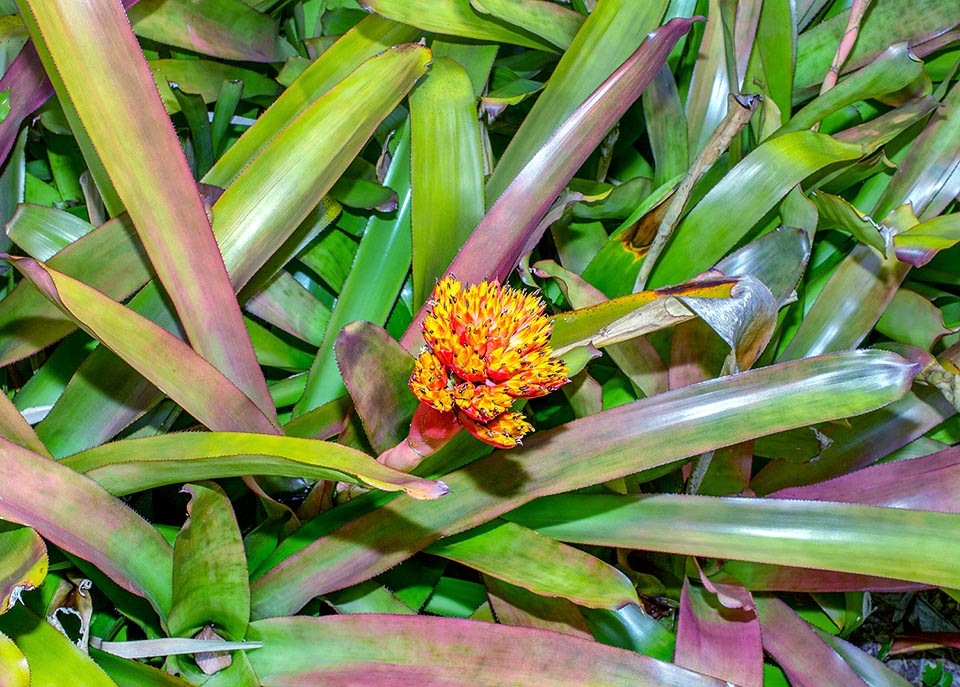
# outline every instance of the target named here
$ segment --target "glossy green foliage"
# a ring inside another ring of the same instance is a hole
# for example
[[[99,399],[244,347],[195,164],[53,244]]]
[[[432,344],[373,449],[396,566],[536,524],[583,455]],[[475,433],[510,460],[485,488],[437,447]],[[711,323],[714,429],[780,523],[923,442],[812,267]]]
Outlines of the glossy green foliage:
[[[240,687],[299,685],[904,685],[904,680],[856,644],[872,592],[956,595],[960,497],[960,297],[958,293],[960,98],[956,36],[960,11],[939,0],[844,2],[828,0],[598,0],[139,0],[0,0],[0,216],[6,230],[0,251],[0,684],[197,685]],[[519,304],[459,293],[433,303],[436,281],[450,275],[468,285],[495,280],[539,297],[549,328]],[[498,448],[502,429],[526,434],[515,448]]]

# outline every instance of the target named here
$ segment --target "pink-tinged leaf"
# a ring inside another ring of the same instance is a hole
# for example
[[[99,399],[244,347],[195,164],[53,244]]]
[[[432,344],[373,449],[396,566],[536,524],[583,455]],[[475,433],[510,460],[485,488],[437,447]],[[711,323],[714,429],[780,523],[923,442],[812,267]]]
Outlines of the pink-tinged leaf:
[[[774,657],[789,679],[792,687],[820,687],[826,684],[850,687],[866,687],[866,684],[836,652],[824,643],[811,627],[778,598],[757,597],[757,610],[763,630],[763,649]]]
[[[45,544],[36,531],[29,527],[12,527],[5,524],[0,532],[0,597],[0,614],[4,613],[18,601],[22,592],[39,587],[46,576],[49,563]]]
[[[917,136],[871,214],[875,217],[883,217],[901,205],[909,203],[914,213],[922,220],[928,220],[942,213],[960,192],[960,176],[955,151],[960,142],[960,85],[954,84],[939,108],[934,113],[922,132]]]
[[[814,630],[826,644],[839,654],[861,677],[870,687],[911,687],[912,684],[885,664],[857,647],[815,626]]]
[[[476,283],[484,279],[498,278],[505,279],[516,266],[521,256],[535,246],[546,227],[538,224],[565,185],[626,110],[640,95],[666,60],[675,43],[689,30],[694,19],[674,19],[650,34],[637,50],[572,113],[522,169],[500,196],[454,259],[447,271],[464,283]],[[420,340],[419,325],[426,311],[422,309],[401,341],[408,350],[416,349]]]
[[[61,100],[69,101],[82,126],[136,227],[146,251],[183,324],[187,337],[196,351],[231,380],[276,424],[274,407],[241,317],[241,313],[203,204],[177,136],[157,92],[151,72],[121,4],[70,0],[24,0],[21,13],[34,39],[43,43],[47,71],[56,73],[55,86],[62,86]]]
[[[9,91],[10,112],[0,123],[0,160],[6,160],[14,144],[24,119],[49,99],[54,93],[54,89],[46,75],[35,47],[32,42],[28,42],[0,79],[0,91]]]
[[[893,237],[893,243],[896,256],[899,260],[906,262],[915,267],[920,267],[928,263],[941,250],[952,247],[960,240],[960,212],[944,215],[939,215],[899,233]]]
[[[287,271],[281,271],[265,288],[244,302],[244,309],[248,312],[301,340],[316,346],[321,345],[330,314],[330,309],[302,285]]]
[[[769,494],[771,498],[829,501],[951,513],[960,513],[960,447],[952,447],[931,455],[888,463],[867,468],[824,482],[808,486],[784,489]]]
[[[279,51],[277,22],[268,15],[262,14],[248,7],[248,3],[220,0],[207,1],[200,3],[190,0],[140,0],[129,11],[130,20],[137,35],[151,40],[226,59],[255,62],[278,62],[287,57]]]
[[[215,430],[272,434],[278,431],[272,421],[239,389],[224,375],[182,341],[162,328],[84,284],[51,269],[29,258],[8,258],[49,300],[138,371],[200,421]]]
[[[345,326],[337,337],[335,348],[337,363],[344,382],[353,400],[372,448],[379,454],[395,446],[407,435],[411,420],[419,402],[409,389],[407,382],[413,370],[413,359],[383,328],[368,322],[358,321]]]
[[[437,539],[480,525],[540,496],[578,489],[761,435],[867,411],[904,395],[918,367],[884,351],[854,351],[765,368],[702,383],[615,408],[533,435],[521,448],[496,452],[444,477],[455,497],[431,502],[393,501],[320,538],[284,560],[253,583],[253,613],[261,617],[288,614],[318,594],[355,584],[395,565]]]
[[[61,250],[49,260],[49,266],[87,284],[114,299],[121,300],[143,285],[150,277],[150,267],[128,216],[124,214],[102,225]],[[39,292],[30,281],[21,281],[13,291],[0,301],[0,364],[6,365],[41,350],[75,330],[77,325]],[[23,205],[11,220],[10,225],[13,229],[27,214]]]
[[[744,586],[751,591],[816,592],[873,591],[884,592],[905,592],[928,588],[929,585],[918,583],[873,576],[814,569],[783,566],[745,561],[727,560],[719,571],[710,578],[722,582],[733,582]]]
[[[717,597],[701,587],[692,585],[685,578],[681,594],[674,662],[679,666],[726,680],[731,683],[745,687],[763,687],[763,650],[761,645],[760,626],[754,611],[727,608],[718,602]]]
[[[923,632],[897,636],[887,655],[898,655],[947,647],[960,649],[960,632]]]
[[[0,436],[11,442],[21,446],[38,454],[48,457],[52,457],[33,429],[21,413],[5,395],[0,400]]]
[[[417,616],[345,615],[319,618],[291,617],[252,622],[246,639],[265,643],[262,649],[248,653],[250,661],[263,684],[279,687],[312,684],[348,684],[354,687],[381,687],[385,685],[442,685],[446,687],[500,687],[505,684],[521,687],[630,687],[723,685],[723,682],[644,655],[552,632],[459,619]],[[303,647],[322,647],[322,651],[304,651]]]
[[[0,519],[29,525],[47,540],[68,552],[92,563],[126,590],[147,598],[163,618],[170,607],[172,582],[172,549],[158,532],[132,510],[93,481],[54,461],[0,439],[0,472],[4,477],[0,482]]]

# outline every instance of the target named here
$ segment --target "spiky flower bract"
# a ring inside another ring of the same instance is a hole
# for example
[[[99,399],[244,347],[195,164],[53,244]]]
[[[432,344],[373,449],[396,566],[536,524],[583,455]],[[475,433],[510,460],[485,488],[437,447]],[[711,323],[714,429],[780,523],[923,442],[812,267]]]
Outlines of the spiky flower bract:
[[[419,353],[409,386],[420,401],[442,412],[452,412],[464,427],[482,441],[501,448],[512,448],[533,429],[520,412],[508,412],[516,399],[541,397],[567,383],[568,370],[563,362],[552,357],[548,343],[551,331],[551,322],[544,314],[544,303],[539,297],[492,281],[465,287],[453,277],[444,277],[435,287],[422,328],[426,345]]]

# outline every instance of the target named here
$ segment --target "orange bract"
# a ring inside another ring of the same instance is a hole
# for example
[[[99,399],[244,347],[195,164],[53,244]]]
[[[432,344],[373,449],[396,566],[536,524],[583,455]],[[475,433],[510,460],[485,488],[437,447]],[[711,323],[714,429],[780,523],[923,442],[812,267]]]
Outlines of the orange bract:
[[[549,339],[552,324],[544,314],[544,305],[539,297],[492,282],[483,282],[466,288],[451,277],[444,277],[435,287],[422,328],[426,346],[419,354],[410,383],[411,391],[424,403],[444,412],[454,411],[461,423],[473,434],[485,442],[504,448],[515,446],[525,434],[533,430],[520,413],[507,413],[515,399],[540,397],[555,390],[567,382],[568,369],[561,361],[550,357]]]

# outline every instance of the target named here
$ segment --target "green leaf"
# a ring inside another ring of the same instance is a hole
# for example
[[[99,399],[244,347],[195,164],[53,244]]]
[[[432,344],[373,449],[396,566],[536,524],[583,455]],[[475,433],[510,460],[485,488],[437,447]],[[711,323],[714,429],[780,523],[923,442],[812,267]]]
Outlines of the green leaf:
[[[427,548],[427,552],[442,556],[543,596],[559,596],[586,607],[617,609],[629,603],[639,603],[631,583],[620,571],[581,551],[564,545],[512,523],[496,522],[477,529],[440,540]]]
[[[110,443],[65,458],[62,462],[77,472],[86,474],[113,494],[124,495],[166,484],[177,484],[186,481],[258,474],[358,482],[387,491],[405,491],[415,498],[435,498],[447,493],[443,484],[390,469],[357,450],[334,443],[290,437],[243,433],[191,432]]]
[[[615,408],[534,435],[519,449],[495,452],[443,477],[456,498],[430,502],[394,499],[385,506],[357,518],[292,555],[254,582],[252,589],[253,616],[283,615],[299,608],[313,596],[362,581],[390,567],[438,539],[486,522],[541,495],[578,489],[762,435],[868,411],[903,396],[918,368],[899,357],[880,351],[854,351],[770,367],[709,381]]]
[[[253,71],[218,62],[203,60],[166,60],[162,59],[149,62],[158,89],[167,112],[174,113],[182,109],[170,84],[174,84],[185,92],[199,95],[206,104],[216,101],[224,82],[237,81],[243,82],[243,98],[251,99],[261,96],[275,96],[279,90],[277,83]]]
[[[472,85],[466,71],[450,58],[438,58],[432,65],[428,75],[410,95],[411,163],[414,303],[424,302],[460,248],[484,215],[483,185],[483,160],[480,131]]]
[[[660,551],[708,557],[765,562],[903,579],[953,588],[960,584],[960,576],[951,562],[960,545],[947,534],[960,524],[960,515],[822,502],[665,495],[648,496],[590,495],[583,494],[551,496],[517,509],[506,517],[551,537],[567,542]]]
[[[375,16],[371,16],[364,19],[326,51],[305,70],[257,120],[234,145],[229,148],[202,181],[225,188],[273,138],[318,98],[344,79],[363,63],[396,45],[414,40],[419,30]],[[379,83],[393,83],[388,76]],[[298,147],[297,153],[305,152]]]
[[[37,616],[22,606],[17,606],[0,617],[0,641],[7,641],[3,634],[14,641],[29,665],[29,687],[57,687],[63,684],[64,675],[69,675],[70,684],[79,687],[116,687],[115,683],[85,654],[68,639],[44,619]],[[0,667],[0,677],[5,672]],[[4,682],[12,686],[17,684]]]
[[[49,266],[79,280],[117,300],[123,299],[142,286],[150,277],[151,269],[128,216],[124,214],[110,221],[64,248],[50,259]],[[77,328],[76,323],[65,315],[28,281],[21,281],[13,291],[0,301],[0,363],[7,364],[32,354],[66,336]],[[48,220],[53,218],[43,211],[37,213],[22,206],[9,225],[14,234],[29,233],[37,229],[34,221],[42,213]],[[74,219],[66,220],[64,213],[56,215],[58,221],[73,223]],[[110,264],[111,270],[102,269],[103,264]]]
[[[860,147],[840,143],[826,135],[805,131],[784,135],[765,142],[749,154],[717,183],[689,213],[679,225],[661,260],[653,269],[649,285],[656,287],[680,282],[709,268],[731,249],[800,181],[829,165],[859,158],[863,153]]]
[[[23,653],[10,638],[0,632],[0,683],[12,687],[30,687],[30,673],[28,664]]]
[[[384,182],[398,192],[399,208],[393,217],[387,218],[375,215],[368,220],[359,246],[331,315],[325,336],[312,366],[304,393],[294,409],[294,414],[298,416],[342,396],[346,390],[335,360],[334,347],[338,335],[349,322],[363,320],[384,326],[405,280],[411,264],[410,201],[412,193],[410,179],[410,124],[405,124],[399,132],[397,145]]]
[[[470,0],[471,7],[480,12],[492,15],[496,19],[541,37],[562,49],[568,48],[584,22],[583,15],[559,5],[530,0]]]
[[[291,617],[252,622],[248,638],[264,642],[264,649],[249,653],[251,663],[264,684],[287,687],[306,682],[324,684],[335,681],[364,685],[419,683],[469,687],[499,687],[506,683],[520,687],[657,686],[694,687],[725,684],[719,681],[649,657],[558,633],[460,619],[410,616],[346,615],[321,618]],[[304,646],[324,646],[324,652],[303,651]]]
[[[214,483],[186,484],[182,490],[192,497],[187,506],[188,518],[181,529],[174,544],[173,575],[173,604],[167,619],[168,630],[173,637],[193,637],[205,627],[212,624],[216,633],[226,640],[239,641],[245,637],[249,616],[249,581],[243,544],[231,503],[221,488]]]
[[[21,592],[39,587],[46,576],[48,563],[46,547],[36,531],[29,527],[8,527],[3,524],[0,528],[0,572],[0,615],[10,609],[19,599]]]

